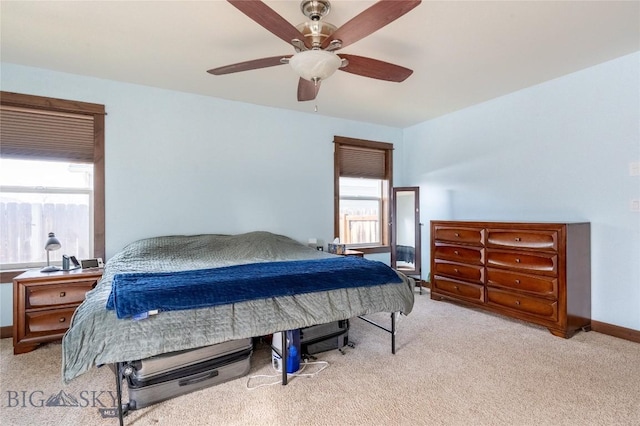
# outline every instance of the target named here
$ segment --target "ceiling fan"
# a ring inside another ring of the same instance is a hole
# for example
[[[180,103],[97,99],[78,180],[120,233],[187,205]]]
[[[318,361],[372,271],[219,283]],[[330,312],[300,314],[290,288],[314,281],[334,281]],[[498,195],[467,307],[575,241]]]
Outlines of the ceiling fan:
[[[412,74],[413,70],[371,58],[347,54],[336,55],[335,51],[354,43],[367,36],[404,15],[420,4],[422,0],[381,0],[351,19],[339,28],[322,20],[330,11],[330,2],[326,0],[303,0],[300,5],[302,13],[310,20],[295,27],[260,0],[226,0],[240,11],[272,33],[294,47],[296,54],[270,57],[247,61],[211,69],[206,72],[215,75],[221,75],[275,66],[288,63],[300,77],[297,92],[298,101],[308,101],[316,98],[321,82],[330,76],[338,69],[357,75],[394,82],[402,82]]]

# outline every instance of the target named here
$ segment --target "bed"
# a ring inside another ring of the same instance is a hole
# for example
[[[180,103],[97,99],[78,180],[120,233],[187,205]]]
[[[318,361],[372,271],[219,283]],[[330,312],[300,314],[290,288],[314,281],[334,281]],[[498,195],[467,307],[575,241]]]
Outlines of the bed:
[[[139,320],[128,317],[118,319],[116,311],[106,308],[111,295],[114,278],[145,273],[164,275],[186,272],[265,263],[334,260],[337,256],[308,247],[287,237],[266,232],[252,232],[238,235],[165,236],[140,240],[130,244],[108,261],[102,278],[94,289],[87,293],[85,301],[78,307],[62,343],[62,373],[64,382],[68,382],[96,366],[126,362],[164,353],[210,345],[230,340],[267,335],[275,332],[293,329],[380,312],[398,313],[409,314],[413,306],[413,282],[403,274],[393,271],[398,279],[391,282],[259,298],[191,309],[166,310]],[[237,284],[245,287],[251,283]]]

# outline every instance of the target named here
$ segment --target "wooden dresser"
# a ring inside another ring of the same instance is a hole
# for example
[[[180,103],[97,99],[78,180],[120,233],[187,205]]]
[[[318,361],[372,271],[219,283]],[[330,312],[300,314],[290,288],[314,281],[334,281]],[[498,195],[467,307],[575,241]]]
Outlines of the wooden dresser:
[[[78,306],[85,298],[85,293],[95,287],[103,272],[102,268],[87,270],[78,269],[71,271],[64,271],[49,273],[43,273],[38,270],[27,271],[13,279],[14,292],[13,307],[14,311],[13,320],[13,331],[14,355],[31,351],[41,344],[61,339],[68,328],[73,314]]]
[[[431,298],[456,300],[494,312],[547,327],[553,335],[568,338],[580,329],[590,329],[591,318],[590,223],[534,223],[431,221]]]

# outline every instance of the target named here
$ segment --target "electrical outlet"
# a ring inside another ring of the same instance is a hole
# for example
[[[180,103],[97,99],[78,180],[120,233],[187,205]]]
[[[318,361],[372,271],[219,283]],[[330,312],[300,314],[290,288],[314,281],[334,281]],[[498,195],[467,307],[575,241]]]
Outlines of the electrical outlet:
[[[630,210],[633,212],[640,212],[640,200],[636,200],[631,200],[630,206]]]
[[[629,165],[629,172],[630,176],[640,176],[640,162],[636,161],[637,162],[630,162]]]

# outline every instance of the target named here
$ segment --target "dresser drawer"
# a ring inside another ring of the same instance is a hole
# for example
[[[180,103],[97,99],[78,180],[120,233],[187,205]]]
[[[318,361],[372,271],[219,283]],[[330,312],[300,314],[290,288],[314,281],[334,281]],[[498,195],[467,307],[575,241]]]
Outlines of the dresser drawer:
[[[558,317],[557,301],[553,300],[531,297],[503,291],[498,289],[487,287],[487,304],[497,306],[552,321],[557,321]]]
[[[45,286],[34,286],[26,288],[26,309],[73,304],[80,304],[85,298],[86,292],[92,289],[97,283],[97,279],[87,279],[87,280],[68,282]]]
[[[436,259],[447,260],[456,262],[473,264],[477,265],[481,265],[484,263],[485,249],[481,248],[450,245],[440,244],[436,244],[434,255]]]
[[[545,297],[557,298],[557,294],[558,282],[557,278],[544,276],[523,274],[497,269],[487,268],[487,286],[494,286],[503,287],[506,289],[513,289],[526,292]]]
[[[484,286],[476,284],[468,283],[435,275],[432,284],[432,292],[451,295],[457,298],[464,299],[475,302],[484,302]]]
[[[72,317],[75,311],[76,307],[69,307],[71,308],[55,309],[42,311],[30,312],[26,313],[26,320],[25,329],[27,338],[34,333],[45,333],[49,334],[53,332],[62,333],[68,328]]]
[[[487,249],[487,266],[491,266],[519,270],[519,271],[532,272],[550,276],[557,276],[557,264],[558,256],[552,253],[536,252],[522,252],[495,250]]]
[[[554,230],[513,230],[487,229],[487,239],[486,246],[500,248],[516,248],[554,251],[558,251],[558,232]]]
[[[484,230],[475,228],[454,227],[440,226],[436,226],[434,232],[434,239],[437,241],[460,243],[476,245],[484,245]]]
[[[437,275],[442,275],[474,282],[480,284],[484,284],[484,270],[483,266],[454,263],[438,259],[435,259],[434,269],[433,273]]]

